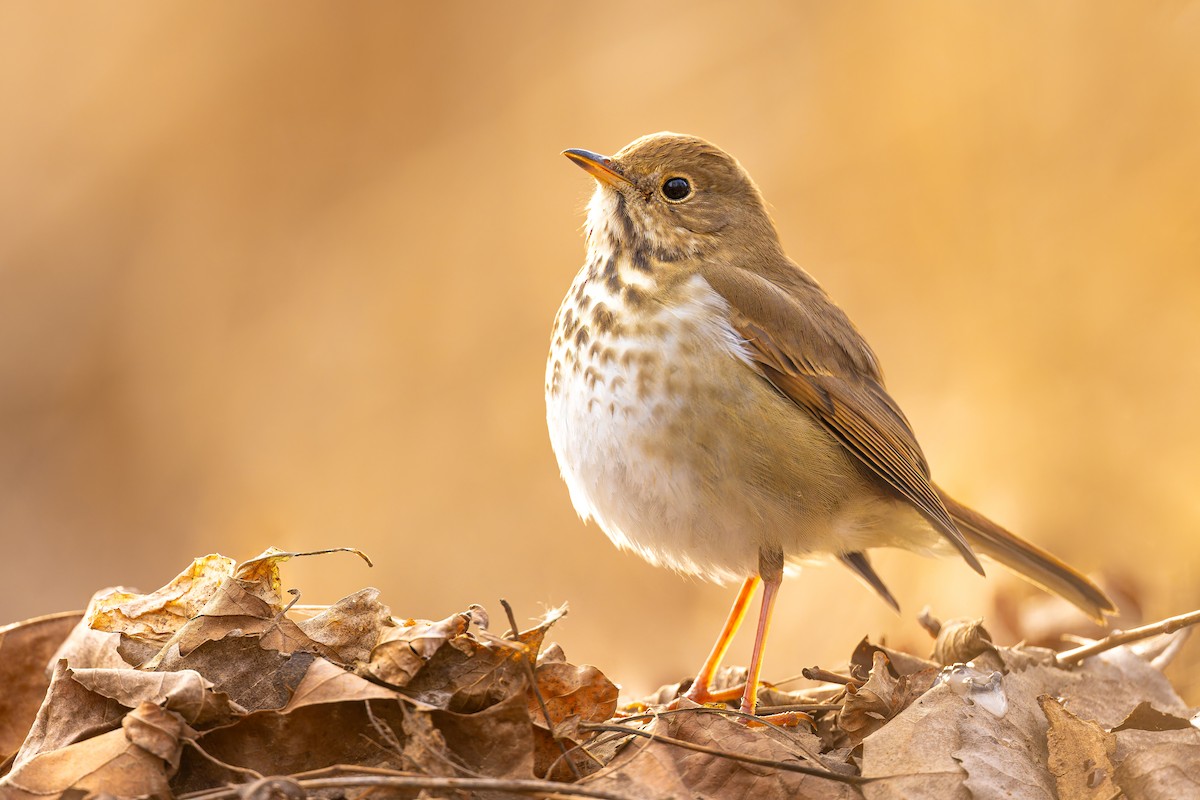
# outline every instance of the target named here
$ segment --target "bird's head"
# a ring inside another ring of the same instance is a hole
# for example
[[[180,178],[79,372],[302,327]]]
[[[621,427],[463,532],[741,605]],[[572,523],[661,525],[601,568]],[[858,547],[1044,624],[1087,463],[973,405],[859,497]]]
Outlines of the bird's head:
[[[778,247],[778,239],[758,189],[747,172],[735,159],[711,143],[694,136],[663,132],[638,138],[610,157],[585,150],[569,149],[563,153],[597,180],[598,186],[589,207],[589,236],[612,239],[605,243],[615,248],[645,249],[652,257],[668,262],[693,257],[705,257],[730,248]]]

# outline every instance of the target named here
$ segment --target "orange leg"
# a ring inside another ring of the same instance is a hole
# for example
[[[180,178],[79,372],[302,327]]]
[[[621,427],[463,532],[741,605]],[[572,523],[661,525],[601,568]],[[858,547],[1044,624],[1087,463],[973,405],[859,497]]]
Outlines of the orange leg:
[[[761,580],[760,576],[754,575],[745,580],[733,605],[724,627],[713,648],[685,697],[700,704],[736,698],[736,694],[726,697],[711,693],[709,688],[734,636],[746,615],[752,595]]]
[[[762,665],[762,656],[769,628],[773,606],[782,581],[782,573],[777,573],[765,580],[759,621],[747,677],[747,681],[741,704],[741,712],[754,714],[757,702],[758,683]]]

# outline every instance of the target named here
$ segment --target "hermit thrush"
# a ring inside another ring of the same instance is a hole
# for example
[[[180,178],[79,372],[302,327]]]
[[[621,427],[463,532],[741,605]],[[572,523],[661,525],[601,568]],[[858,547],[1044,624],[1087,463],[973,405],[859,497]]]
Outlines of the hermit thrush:
[[[545,384],[549,433],[562,475],[578,514],[597,523],[617,546],[634,550],[650,562],[716,581],[744,580],[725,628],[688,693],[699,702],[711,698],[710,682],[759,582],[764,582],[762,608],[741,709],[752,713],[772,606],[787,564],[821,555],[838,558],[892,606],[897,603],[869,562],[867,550],[887,546],[927,553],[956,552],[982,575],[976,553],[992,558],[1099,619],[1114,606],[1084,575],[947,496],[931,482],[928,466],[908,422],[885,388],[875,355],[845,314],[810,276],[786,257],[757,187],[736,159],[696,136],[659,133],[637,139],[610,158],[580,149],[563,153],[597,180],[586,223],[588,254],[555,318]]]

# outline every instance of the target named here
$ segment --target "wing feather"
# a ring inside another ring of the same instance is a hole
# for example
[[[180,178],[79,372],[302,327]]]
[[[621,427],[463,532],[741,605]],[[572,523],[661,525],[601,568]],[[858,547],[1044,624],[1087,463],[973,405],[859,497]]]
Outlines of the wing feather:
[[[731,325],[745,340],[750,357],[775,388],[811,414],[874,474],[914,507],[953,544],[969,565],[982,574],[983,568],[932,485],[927,464],[908,422],[883,386],[875,358],[843,312],[798,267],[783,287],[760,274],[739,270],[737,276],[719,270],[705,276],[731,306]]]

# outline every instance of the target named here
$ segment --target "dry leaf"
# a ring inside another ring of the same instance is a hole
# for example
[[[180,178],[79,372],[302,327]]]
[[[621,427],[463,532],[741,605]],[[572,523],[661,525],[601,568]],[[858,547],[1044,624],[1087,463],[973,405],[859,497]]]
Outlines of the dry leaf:
[[[1001,676],[996,672],[973,684],[948,684],[949,694],[960,704],[957,725],[961,745],[952,753],[968,773],[964,784],[977,799],[1020,797],[1055,799],[1056,781],[1047,768],[1049,756],[1046,737],[1048,723],[1038,703],[1038,696],[1049,693],[1046,688],[1048,683],[1064,693],[1069,687],[1057,683],[1066,671],[1049,667],[1038,667]]]
[[[956,619],[945,622],[941,627],[936,637],[932,653],[933,660],[942,665],[969,662],[986,652],[993,652],[997,649],[983,623],[983,618],[976,619]]]
[[[128,662],[120,652],[121,635],[114,633],[94,630],[88,625],[87,616],[83,613],[77,623],[52,657],[43,666],[48,677],[56,661],[65,660],[73,668],[124,668],[135,662]],[[113,591],[109,589],[96,595]]]
[[[565,662],[541,662],[536,669],[537,686],[554,726],[571,717],[577,717],[588,722],[602,722],[610,718],[615,711],[618,697],[618,688],[596,668],[589,665],[576,666]],[[540,705],[531,692],[528,701],[530,715],[536,725],[546,727]]]
[[[231,725],[200,734],[196,746],[221,762],[267,775],[290,775],[340,764],[390,767],[397,769],[402,766],[400,754],[395,752],[388,737],[378,732],[375,723],[386,727],[392,737],[401,738],[403,718],[399,702],[374,700],[367,702],[341,702],[307,705],[285,714],[278,711],[261,711],[249,714]],[[187,748],[183,753],[178,773],[172,782],[172,789],[178,794],[242,782],[246,775],[223,767]]]
[[[565,653],[560,645],[556,642],[552,642],[544,647],[544,648],[537,658],[537,664],[553,662],[567,662]]]
[[[44,701],[38,711],[28,735],[14,759],[14,769],[42,754],[57,750],[73,743],[116,729],[129,709],[118,702],[90,690],[74,680],[73,672],[64,661],[58,661]]]
[[[438,776],[452,776],[460,774],[460,770],[452,758],[443,735],[434,725],[430,714],[426,711],[403,707],[403,731],[405,740],[401,750],[404,770]]]
[[[145,704],[124,717],[122,727],[60,748],[45,751],[14,767],[12,772],[0,781],[0,789],[22,791],[32,795],[60,795],[72,789],[82,793],[101,792],[122,797],[169,796],[168,779],[178,761],[182,737],[191,733],[178,717],[151,704]]]
[[[164,709],[154,703],[144,702],[124,717],[122,726],[130,742],[157,756],[169,764],[171,775],[178,767],[183,738],[193,738],[194,733],[178,714]]]
[[[236,710],[244,714],[244,709],[231,705],[229,695],[212,690],[212,684],[196,671],[187,669],[171,672],[145,672],[127,669],[73,669],[73,680],[94,693],[114,700],[124,706],[132,708],[148,701],[178,714],[190,726],[196,728],[214,727],[229,722]]]
[[[676,800],[699,797],[684,781],[680,773],[675,753],[669,748],[655,745],[643,738],[627,742],[624,760],[585,777],[579,782],[582,786],[640,800]]]
[[[536,658],[547,630],[561,616],[553,611],[537,626],[519,634],[516,640],[507,640],[487,634],[481,641],[466,633],[449,638],[444,648],[440,646],[403,689],[404,694],[425,703],[460,713],[469,713],[485,709],[518,693],[523,693],[528,683],[525,658]]]
[[[408,624],[386,629],[371,652],[368,671],[377,678],[398,687],[406,686],[444,644],[466,632],[469,624],[469,617],[464,611],[437,622],[409,620]]]
[[[1141,702],[1150,702],[1157,708],[1179,716],[1189,716],[1188,708],[1161,672],[1126,648],[1122,647],[1089,659],[1079,668],[1066,670],[1049,667],[1034,667],[1027,671],[1038,676],[1048,687],[1044,693],[1067,698],[1070,702],[1066,707],[1079,717],[1096,720],[1106,730],[1118,726]]]
[[[14,741],[30,725],[0,796],[33,797],[28,789],[71,798],[183,793],[245,783],[254,771],[288,781],[303,772],[348,775],[357,767],[378,767],[444,777],[476,774],[523,779],[546,773],[569,783],[571,763],[582,768],[588,785],[641,798],[692,797],[937,798],[1036,798],[1076,800],[1112,797],[1119,786],[1129,798],[1185,797],[1196,790],[1200,736],[1189,711],[1156,667],[1178,650],[1179,637],[1124,646],[1064,670],[1049,652],[995,648],[979,622],[941,625],[939,658],[974,663],[944,670],[936,684],[932,662],[862,640],[841,672],[855,676],[850,686],[826,684],[792,691],[764,688],[763,703],[814,705],[820,734],[752,727],[700,708],[639,723],[659,738],[652,742],[591,734],[588,723],[604,721],[616,712],[616,687],[594,667],[570,665],[557,645],[538,655],[558,611],[511,639],[488,633],[486,612],[476,605],[439,622],[413,621],[396,627],[374,589],[363,589],[298,625],[280,608],[279,564],[297,554],[272,549],[229,573],[220,557],[201,559],[164,589],[146,596],[108,591],[93,603],[93,618],[115,630],[100,631],[77,625],[58,648],[71,662],[57,661],[48,688],[40,664],[71,620],[37,635],[37,622],[0,631],[0,674],[25,680],[25,712],[0,725]],[[881,778],[858,787],[789,771],[781,765],[800,763]],[[768,760],[760,767],[667,743],[668,737]],[[738,682],[745,670],[729,666],[719,680]],[[32,702],[44,690],[44,700],[34,713]],[[28,649],[16,635],[34,636]],[[677,686],[660,698],[673,701]]]
[[[94,630],[117,633],[125,633],[143,639],[168,640],[184,622],[195,616],[219,586],[233,574],[233,560],[216,554],[211,554],[194,560],[192,564],[164,587],[145,595],[118,588],[99,594],[93,598],[86,612],[88,624]]]
[[[293,693],[290,701],[284,709],[285,714],[305,706],[337,702],[363,701],[372,699],[397,700],[397,692],[375,684],[324,659],[314,659]]]
[[[868,675],[873,666],[875,653],[882,653],[887,657],[889,673],[898,677],[928,670],[940,666],[933,661],[880,645],[872,643],[868,638],[864,637],[855,648],[850,659],[851,672],[860,671],[862,675]]]
[[[44,753],[27,763],[16,768],[0,782],[0,790],[22,790],[32,795],[58,795],[72,789],[85,793],[102,791],[122,797],[169,796],[166,766],[161,759],[130,742],[122,730],[113,730],[95,737],[55,750]]]
[[[1055,781],[1047,770],[1045,741],[1030,731],[1025,718],[999,718],[977,707],[967,707],[959,720],[958,736],[961,745],[952,753],[968,774],[963,783],[974,800],[1009,800],[1016,797],[1025,800],[1055,800]],[[1011,703],[1009,713],[1017,710],[1017,703]]]
[[[1102,726],[1116,726],[1140,703],[1148,700],[1176,715],[1186,713],[1185,707],[1158,670],[1123,647],[1103,654],[1072,670],[1043,665],[1014,667],[1029,660],[1002,648],[1001,655],[1015,668],[994,685],[984,680],[977,685],[958,683],[959,694],[947,682],[941,682],[863,742],[863,776],[910,775],[864,786],[867,798],[923,798],[1056,797],[1057,784],[1047,768],[1049,754],[1046,735],[1049,725],[1036,699],[1042,694],[1061,698],[1076,717],[1095,719]],[[1187,730],[1154,734],[1127,730],[1118,736],[1118,757],[1121,753],[1120,737],[1135,734],[1160,736],[1190,734]],[[1135,779],[1148,782],[1150,778],[1138,771]],[[1177,747],[1179,742],[1163,743],[1163,747]]]
[[[865,784],[862,791],[867,800],[971,800],[971,795],[964,785],[966,772],[953,754],[961,745],[958,722],[963,713],[964,704],[944,683],[935,686],[889,722],[862,741],[862,775],[866,777],[892,776],[889,780]]]
[[[472,772],[493,777],[529,779],[533,777],[533,730],[524,694],[515,694],[500,702],[476,713],[457,713],[440,709],[429,712],[430,717],[458,762]]]
[[[312,653],[298,652],[290,655],[261,647],[258,637],[232,634],[220,640],[206,642],[197,647],[186,656],[181,656],[172,648],[158,666],[156,671],[171,672],[183,670],[195,670],[211,683],[215,690],[225,693],[242,708],[251,711],[266,709],[280,709],[287,705],[315,657]]]
[[[254,593],[255,585],[238,578],[231,578],[219,586],[196,616],[184,623],[150,660],[140,665],[144,669],[158,669],[162,660],[173,653],[186,657],[196,648],[208,642],[219,640],[232,633],[257,636],[261,647],[287,654],[299,651],[334,657],[333,651],[309,638],[294,621],[284,616],[281,609],[274,607]]]
[[[1112,729],[1113,732],[1128,730],[1159,731],[1182,730],[1192,730],[1193,726],[1191,720],[1172,714],[1165,713],[1154,708],[1150,702],[1146,701],[1141,703],[1117,726]]]
[[[1194,743],[1165,742],[1131,754],[1122,761],[1116,772],[1116,781],[1128,800],[1177,800],[1200,797],[1200,748]]]
[[[391,612],[388,606],[379,601],[379,591],[374,588],[367,588],[341,599],[335,604],[310,619],[300,622],[299,627],[310,639],[325,646],[332,655],[327,657],[343,665],[354,666],[368,661],[372,651],[380,637],[380,631],[391,626]]]
[[[588,665],[576,666],[563,661],[540,660],[536,670],[537,687],[549,714],[550,726],[548,726],[541,705],[532,691],[527,693],[528,712],[535,726],[535,775],[546,777],[553,764],[561,764],[552,777],[565,780],[573,775],[563,756],[563,749],[555,738],[563,739],[570,745],[580,744],[586,738],[578,732],[579,722],[605,722],[617,710],[618,688],[596,668]],[[588,761],[577,751],[569,757],[573,760]]]
[[[1060,702],[1047,695],[1040,695],[1038,701],[1049,725],[1048,734],[1049,768],[1055,779],[1059,800],[1110,800],[1118,795],[1119,791],[1113,782],[1114,768],[1111,760],[1116,750],[1116,738],[1092,721],[1082,720],[1063,708]]]
[[[861,687],[847,686],[843,706],[838,715],[838,723],[855,745],[862,742],[864,738],[880,728],[926,691],[932,684],[936,675],[936,669],[929,669],[895,678],[889,669],[889,659],[882,651],[876,650],[873,654],[873,662],[867,682]]]
[[[46,669],[50,659],[82,617],[77,611],[40,617],[0,628],[0,697],[0,763],[17,751],[34,721],[50,684]]]
[[[318,551],[296,552],[281,550],[272,546],[259,555],[238,565],[234,574],[235,578],[245,583],[249,591],[273,607],[278,608],[282,606],[282,587],[279,571],[280,564],[293,558],[344,552],[353,553],[363,559],[368,566],[372,566],[371,560],[361,551],[355,548],[332,548]]]
[[[584,779],[583,785],[611,791],[623,790],[637,797],[676,797],[751,798],[762,800],[801,798],[848,800],[862,797],[858,790],[844,783],[809,775],[741,762],[682,748],[663,742],[638,738],[630,740],[606,768]],[[753,728],[722,715],[699,710],[695,713],[675,713],[654,718],[644,729],[653,734],[686,741],[734,753],[819,768],[825,765],[805,760],[800,754],[816,745],[816,738],[805,732],[782,732],[766,727]]]

